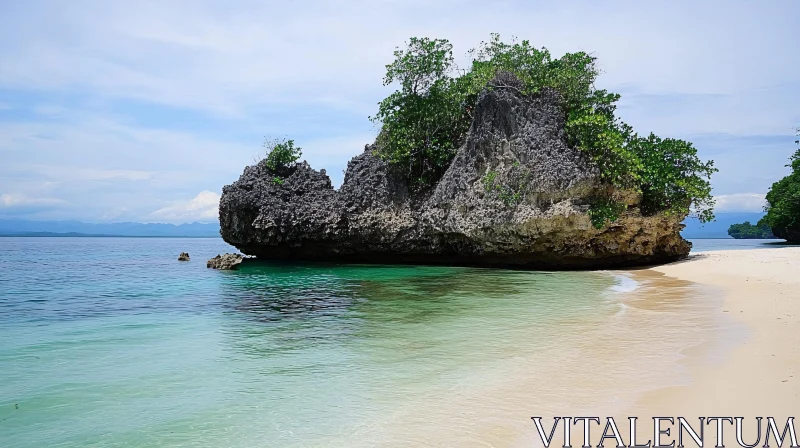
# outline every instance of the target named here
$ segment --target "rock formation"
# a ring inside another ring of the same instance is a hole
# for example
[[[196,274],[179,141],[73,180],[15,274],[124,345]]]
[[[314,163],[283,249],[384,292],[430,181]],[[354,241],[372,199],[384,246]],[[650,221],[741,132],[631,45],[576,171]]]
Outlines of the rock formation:
[[[181,252],[181,253],[178,258],[178,261],[190,261],[190,257],[188,253],[186,252]]]
[[[781,238],[787,240],[787,242],[795,244],[800,244],[800,225],[796,226],[788,227],[778,227],[780,226],[772,227],[771,229],[773,233],[777,238]]]
[[[239,254],[229,254],[225,253],[227,254],[217,256],[208,260],[207,264],[207,268],[211,268],[221,270],[234,270],[238,269],[240,265],[243,261],[243,256]]]
[[[599,230],[593,227],[587,214],[590,199],[603,189],[596,170],[583,154],[565,144],[565,120],[556,91],[546,90],[532,97],[521,94],[512,81],[497,80],[479,97],[469,134],[442,179],[428,192],[412,194],[402,176],[393,167],[374,155],[375,147],[369,145],[349,162],[342,187],[335,191],[324,170],[316,171],[303,161],[283,173],[283,183],[274,181],[275,174],[262,162],[246,168],[239,180],[223,188],[219,211],[222,238],[246,254],[273,260],[330,260],[356,262],[512,266],[550,269],[612,267],[666,262],[686,256],[692,246],[679,235],[684,216],[642,215],[637,195],[627,195],[628,208],[617,221]]]

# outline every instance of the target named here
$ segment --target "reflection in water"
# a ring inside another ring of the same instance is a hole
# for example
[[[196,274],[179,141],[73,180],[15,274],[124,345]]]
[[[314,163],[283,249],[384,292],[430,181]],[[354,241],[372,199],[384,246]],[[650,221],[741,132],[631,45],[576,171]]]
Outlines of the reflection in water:
[[[669,284],[642,271],[633,276],[643,287],[626,293],[610,273],[570,272],[553,273],[437,267],[249,263],[233,273],[208,270],[202,262],[177,263],[176,254],[187,250],[198,261],[227,250],[219,240],[65,239],[15,239],[0,247],[0,306],[0,430],[10,446],[118,447],[171,446],[281,447],[534,446],[530,415],[604,415],[623,408],[649,387],[686,381],[677,363],[686,347],[707,339],[715,302],[692,284]]]
[[[276,410],[268,415],[281,429],[270,431],[262,427],[266,416],[260,412],[248,418],[258,420],[264,438],[279,447],[301,439],[311,446],[392,446],[408,442],[410,433],[425,440],[435,434],[427,426],[438,420],[461,437],[471,434],[464,427],[471,418],[454,409],[460,399],[476,400],[501,383],[514,384],[514,368],[540,358],[541,365],[553,365],[546,359],[559,326],[583,324],[582,313],[610,314],[615,307],[602,299],[600,293],[614,282],[609,275],[592,273],[543,273],[466,268],[365,266],[295,265],[251,263],[240,271],[219,277],[225,312],[221,321],[224,361],[233,365],[245,406]],[[536,370],[530,370],[527,378],[538,380]],[[404,429],[392,435],[394,425]],[[477,410],[476,402],[465,404]],[[508,382],[497,376],[508,374]]]
[[[615,281],[608,273],[545,273],[462,268],[256,264],[222,279],[221,287],[228,312],[222,322],[224,353],[248,379],[246,392],[263,406],[279,409],[282,431],[264,434],[280,446],[297,436],[312,446],[398,446],[408,441],[410,433],[432,445],[434,440],[460,447],[494,442],[504,446],[534,437],[527,422],[530,413],[555,413],[594,407],[605,413],[631,404],[640,391],[668,381],[680,381],[680,371],[665,369],[681,357],[680,352],[704,331],[689,312],[685,321],[656,322],[660,318],[691,309],[691,285],[668,285],[675,294],[657,294],[666,285],[644,275],[637,276],[647,294],[625,296],[607,292]],[[616,382],[638,371],[637,380],[621,394]],[[629,359],[629,353],[640,353],[640,359]]]
[[[278,350],[290,350],[322,344],[347,344],[359,340],[379,341],[383,338],[410,337],[420,336],[431,330],[450,328],[460,331],[459,322],[496,316],[505,319],[517,319],[520,300],[524,300],[525,311],[542,324],[559,316],[575,317],[573,308],[586,309],[604,305],[593,303],[597,296],[582,294],[589,288],[600,290],[612,284],[609,276],[587,273],[552,273],[509,271],[471,268],[314,265],[310,264],[284,265],[272,263],[251,263],[240,271],[221,277],[220,289],[224,298],[223,307],[229,309],[231,341],[237,346],[254,345],[258,347],[257,353],[265,354]],[[416,328],[413,334],[401,334],[410,328]],[[480,328],[486,322],[476,322]]]

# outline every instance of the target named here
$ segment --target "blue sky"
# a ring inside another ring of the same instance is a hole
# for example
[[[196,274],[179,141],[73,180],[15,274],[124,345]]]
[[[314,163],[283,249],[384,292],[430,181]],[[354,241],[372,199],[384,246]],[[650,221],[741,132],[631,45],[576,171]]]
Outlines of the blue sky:
[[[392,51],[412,35],[451,39],[460,58],[494,32],[526,39],[557,54],[581,50],[595,53],[604,72],[597,85],[623,94],[618,114],[638,131],[688,139],[721,169],[713,180],[719,211],[759,211],[769,185],[788,172],[784,165],[794,149],[794,128],[800,124],[800,1],[533,1],[379,0],[278,2],[262,1],[33,1],[0,1],[0,218],[162,222],[214,221],[221,187],[238,178],[244,166],[260,154],[264,136],[289,136],[304,148],[304,157],[316,168],[326,168],[335,185],[340,184],[347,161],[378,133],[367,118],[392,88],[382,86],[384,65],[392,61]]]

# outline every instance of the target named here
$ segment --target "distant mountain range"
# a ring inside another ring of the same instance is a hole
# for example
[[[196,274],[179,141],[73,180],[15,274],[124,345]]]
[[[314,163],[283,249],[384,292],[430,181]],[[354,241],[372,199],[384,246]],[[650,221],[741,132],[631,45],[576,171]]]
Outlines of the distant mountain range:
[[[748,221],[754,224],[763,217],[765,213],[761,212],[734,212],[730,213],[716,213],[716,221],[710,223],[702,224],[695,219],[688,219],[683,222],[687,226],[682,232],[682,236],[689,239],[712,238],[731,238],[727,232],[730,225],[742,223]]]
[[[163,224],[147,224],[130,222],[116,223],[87,223],[76,221],[38,221],[16,220],[0,220],[0,236],[47,236],[58,237],[81,236],[102,237],[115,236],[138,237],[219,237],[219,223]],[[718,213],[715,222],[700,224],[696,219],[689,219],[685,221],[686,227],[681,234],[686,238],[730,238],[727,231],[731,224],[741,223],[745,221],[756,223],[764,214],[763,212],[749,213]]]
[[[106,237],[111,236],[142,237],[219,237],[219,223],[196,223],[175,225],[171,224],[149,224],[129,222],[115,223],[87,223],[76,221],[39,221],[17,220],[0,220],[0,236],[59,236],[63,237],[76,236]]]

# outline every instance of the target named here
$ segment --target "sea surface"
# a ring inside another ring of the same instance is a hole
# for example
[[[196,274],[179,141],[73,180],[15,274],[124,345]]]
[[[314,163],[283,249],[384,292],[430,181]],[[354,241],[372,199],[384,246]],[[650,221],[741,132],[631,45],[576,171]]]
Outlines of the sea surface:
[[[776,248],[790,246],[785,240],[779,239],[738,239],[729,238],[725,239],[689,239],[692,243],[692,253],[722,250],[740,250],[757,249]]]
[[[254,263],[232,272],[206,269],[206,259],[235,250],[219,239],[119,238],[0,238],[0,447],[222,447],[529,446],[535,436],[531,415],[608,415],[633,403],[644,391],[688,381],[681,362],[687,349],[710,340],[721,324],[715,319],[713,294],[687,282],[662,286],[657,279],[620,272],[533,272],[468,268]],[[741,244],[733,239],[697,244],[702,248]],[[176,261],[182,251],[190,252],[190,262]]]

